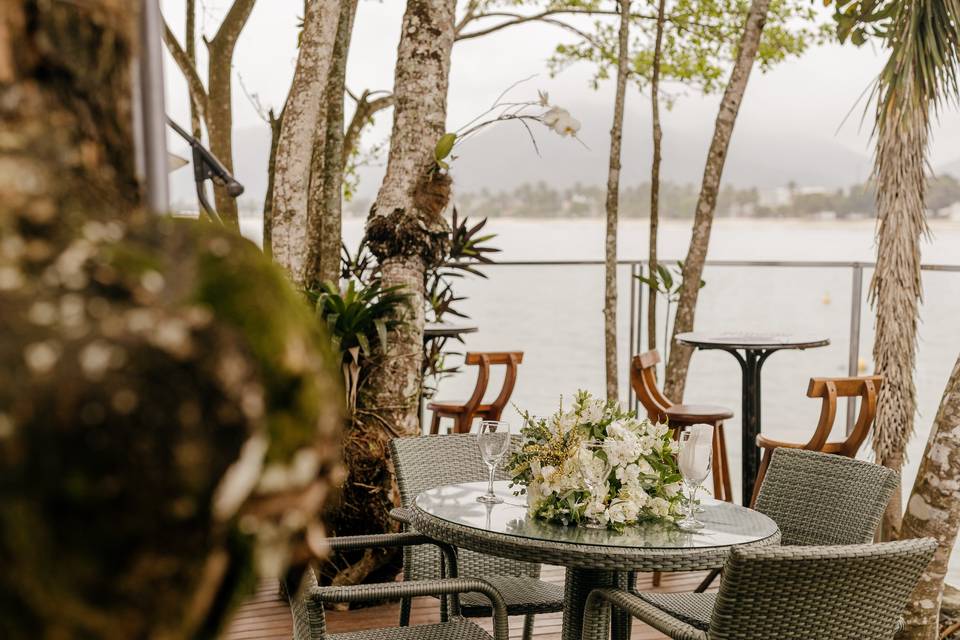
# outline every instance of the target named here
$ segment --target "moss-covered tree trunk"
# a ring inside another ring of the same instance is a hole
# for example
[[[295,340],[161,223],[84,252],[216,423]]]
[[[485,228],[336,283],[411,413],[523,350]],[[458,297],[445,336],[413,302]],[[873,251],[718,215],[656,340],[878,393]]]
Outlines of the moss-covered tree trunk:
[[[400,286],[411,296],[402,316],[403,324],[389,335],[387,347],[378,355],[359,394],[356,414],[347,434],[345,456],[351,474],[346,494],[334,521],[340,532],[380,532],[392,527],[386,513],[399,501],[387,450],[390,438],[420,434],[418,410],[422,384],[425,270],[444,256],[450,230],[442,216],[450,196],[450,179],[435,168],[433,157],[435,145],[444,133],[451,51],[454,37],[455,0],[408,0],[401,30],[394,84],[395,112],[386,174],[368,219],[366,237],[380,264],[384,287]],[[382,564],[384,557],[367,554],[333,578],[335,583],[359,581]]]
[[[942,398],[901,526],[901,538],[933,537],[940,543],[933,560],[923,574],[911,597],[904,617],[906,622],[904,630],[897,636],[898,640],[925,640],[938,638],[939,613],[945,578],[960,526],[960,358],[958,358]]]
[[[619,6],[620,16],[617,75],[613,120],[610,136],[610,146],[606,201],[604,326],[606,389],[607,399],[616,401],[618,397],[617,314],[617,246],[621,149],[626,88],[629,71],[629,42],[630,0],[620,0]]]
[[[273,200],[269,224],[273,258],[287,270],[296,286],[306,286],[309,279],[308,268],[311,248],[319,243],[320,226],[310,223],[308,213],[314,149],[321,149],[319,156],[321,164],[326,140],[327,101],[326,92],[331,69],[335,66],[333,59],[342,4],[341,0],[310,0],[307,4],[302,39],[293,81],[283,113],[279,139],[274,163]]]
[[[311,315],[280,274],[249,242],[226,230],[145,215],[134,170],[130,71],[134,66],[136,12],[126,0],[49,1],[7,0],[0,5],[0,360],[0,558],[0,638],[213,638],[238,596],[253,586],[257,575],[280,575],[291,563],[301,567],[309,557],[307,536],[337,465],[341,394],[323,356],[326,343]]]
[[[703,271],[725,162],[734,127],[757,53],[770,5],[770,0],[752,0],[743,29],[736,61],[720,104],[695,211],[691,240],[682,271],[683,286],[677,306],[672,336],[692,330]],[[692,348],[674,343],[671,348],[665,375],[665,395],[678,403],[682,401]]]

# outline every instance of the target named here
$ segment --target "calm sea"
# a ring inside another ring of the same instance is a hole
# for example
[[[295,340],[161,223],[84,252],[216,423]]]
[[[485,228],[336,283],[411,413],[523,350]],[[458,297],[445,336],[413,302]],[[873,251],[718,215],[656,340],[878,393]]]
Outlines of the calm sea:
[[[579,387],[603,394],[603,274],[600,266],[494,266],[486,269],[489,279],[467,279],[458,284],[457,293],[468,297],[459,307],[478,328],[458,350],[521,350],[525,353],[512,403],[539,415],[555,411],[562,395],[571,396]],[[762,431],[793,440],[804,441],[818,421],[819,403],[804,396],[810,376],[843,376],[847,373],[851,306],[851,270],[842,268],[715,267],[707,267],[696,318],[697,330],[817,334],[832,340],[829,347],[776,353],[764,364]],[[873,261],[875,252],[873,222],[723,220],[714,225],[709,256],[715,260]],[[909,491],[945,384],[960,351],[960,273],[926,272],[916,380],[919,402],[916,431],[908,449],[909,461],[904,471],[905,491]],[[603,257],[602,220],[524,220],[494,219],[489,222],[501,260],[587,260]],[[726,405],[740,414],[741,378],[739,366],[728,353],[699,351],[693,358],[686,392],[688,401]],[[931,264],[960,264],[960,222],[936,222],[923,249],[923,262]],[[619,340],[621,398],[626,401],[630,314],[629,267],[620,268]],[[690,233],[689,220],[661,225],[660,255],[666,259],[683,258]],[[619,239],[620,258],[644,257],[648,239],[645,220],[622,223]],[[860,342],[860,371],[872,372],[873,317],[865,299]],[[473,388],[474,374],[466,372],[441,381],[438,396],[445,399],[465,399]],[[726,425],[731,469],[740,469],[739,415]],[[355,246],[362,234],[363,220],[347,220],[344,230],[346,243]],[[960,584],[960,550],[952,563],[952,582]],[[244,230],[251,236],[260,234],[254,220]],[[519,423],[515,409],[509,409],[504,418]],[[872,271],[867,269],[864,278],[864,298]],[[739,496],[738,471],[734,471],[734,493]],[[843,432],[842,420],[838,416],[837,433]],[[663,351],[662,328],[658,346]]]

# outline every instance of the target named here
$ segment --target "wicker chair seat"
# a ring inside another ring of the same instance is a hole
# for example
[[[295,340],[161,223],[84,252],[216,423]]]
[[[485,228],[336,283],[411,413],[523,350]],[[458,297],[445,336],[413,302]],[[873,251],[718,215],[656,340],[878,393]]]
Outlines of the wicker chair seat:
[[[686,624],[705,631],[709,629],[711,616],[717,599],[717,593],[671,593],[641,592],[636,594],[645,601]]]
[[[555,612],[563,609],[564,599],[564,586],[547,583],[535,578],[511,576],[494,576],[484,575],[483,579],[496,588],[505,600],[509,615],[520,615]],[[467,617],[485,617],[491,615],[490,600],[478,593],[466,593],[461,596],[461,613]]]
[[[491,640],[491,636],[479,626],[472,622],[461,618],[455,618],[446,623],[412,626],[399,628],[377,629],[346,633],[329,635],[329,640]]]

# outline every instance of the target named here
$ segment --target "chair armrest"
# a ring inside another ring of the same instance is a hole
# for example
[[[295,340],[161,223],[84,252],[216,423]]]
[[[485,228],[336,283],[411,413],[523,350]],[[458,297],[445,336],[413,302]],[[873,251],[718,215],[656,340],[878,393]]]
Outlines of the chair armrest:
[[[704,632],[677,619],[629,592],[618,589],[605,588],[593,590],[588,597],[583,625],[583,638],[598,638],[598,629],[601,619],[606,616],[607,609],[612,605],[639,619],[675,640],[708,640],[709,636]]]
[[[405,507],[398,507],[390,510],[389,517],[393,520],[412,527],[412,509]]]
[[[322,548],[332,551],[343,551],[373,548],[388,548],[412,546],[430,544],[437,546],[443,555],[445,566],[445,577],[456,578],[458,574],[458,567],[456,549],[452,546],[424,535],[413,532],[400,532],[402,533],[377,534],[326,538],[323,542]]]
[[[763,434],[758,434],[756,440],[757,447],[764,449],[784,448],[797,449],[805,449],[805,443],[787,442],[775,440]]]
[[[322,603],[366,602],[407,597],[432,596],[441,596],[472,592],[483,593],[489,600],[493,609],[494,631],[494,640],[508,640],[509,633],[508,628],[507,606],[499,592],[489,583],[483,580],[474,578],[449,578],[437,580],[386,583],[345,586],[314,587],[310,592],[310,596]],[[459,611],[454,611],[452,615],[459,615]]]

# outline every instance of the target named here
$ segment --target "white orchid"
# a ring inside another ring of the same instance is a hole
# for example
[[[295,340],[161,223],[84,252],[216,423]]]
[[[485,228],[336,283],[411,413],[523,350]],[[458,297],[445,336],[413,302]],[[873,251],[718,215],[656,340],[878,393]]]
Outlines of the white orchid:
[[[542,117],[542,121],[546,126],[562,136],[569,136],[576,137],[581,127],[580,121],[573,117],[567,110],[553,105]]]

